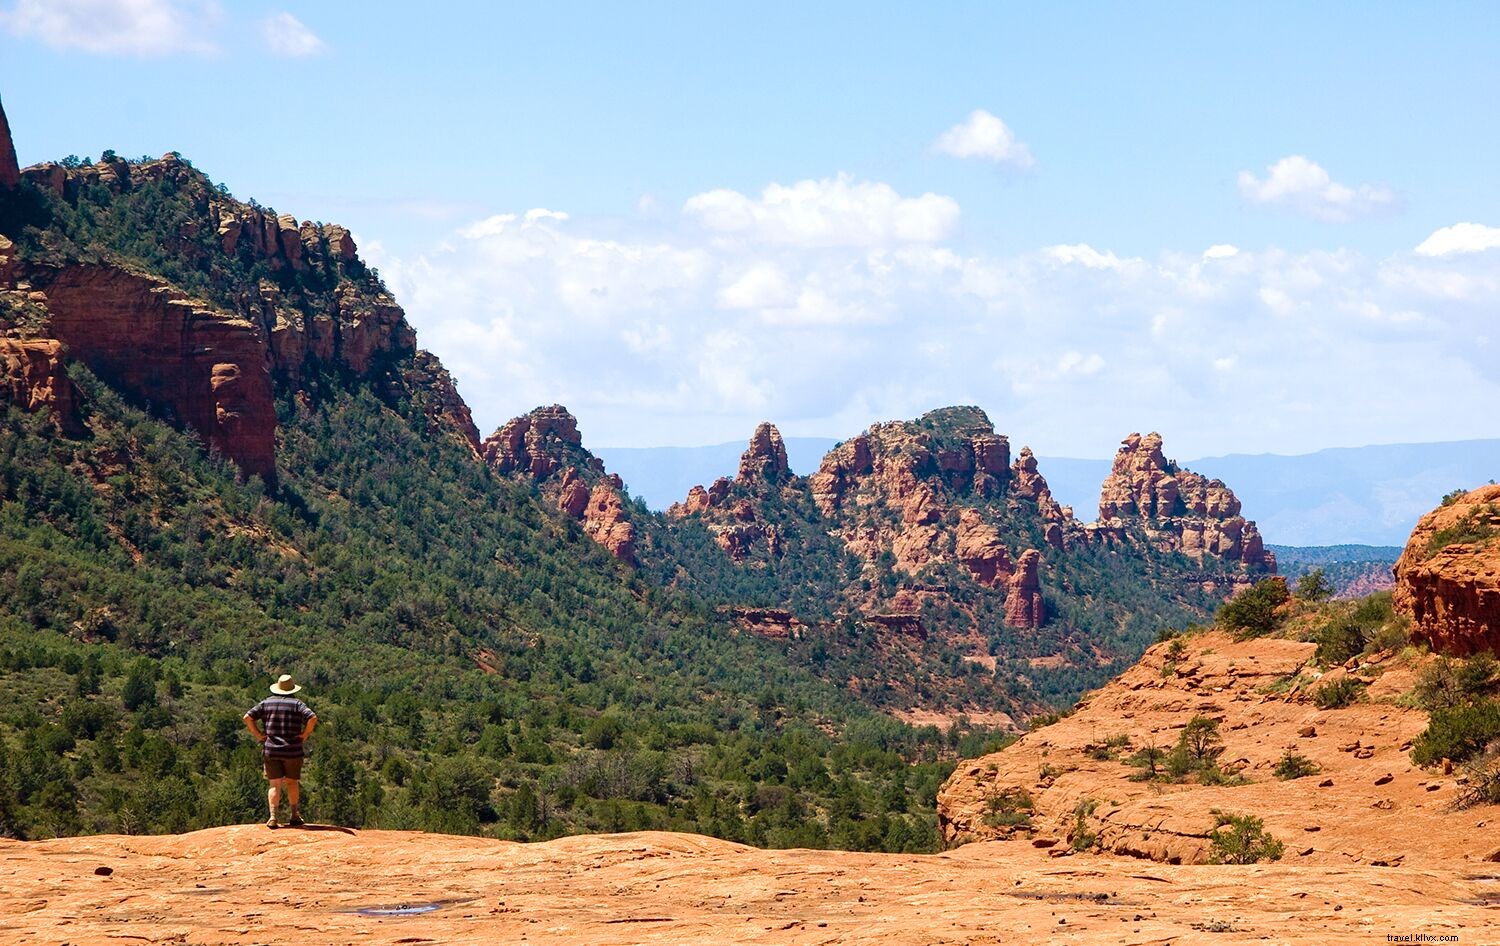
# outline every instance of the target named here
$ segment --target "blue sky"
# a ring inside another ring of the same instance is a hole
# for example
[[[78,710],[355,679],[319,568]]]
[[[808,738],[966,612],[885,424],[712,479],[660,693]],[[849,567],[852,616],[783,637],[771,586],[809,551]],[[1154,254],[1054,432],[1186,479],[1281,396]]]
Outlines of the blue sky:
[[[1050,455],[1106,456],[1131,429],[1161,429],[1172,453],[1297,452],[1335,445],[1500,436],[1500,376],[1493,327],[1500,297],[1500,7],[1489,4],[947,4],[563,5],[200,2],[180,0],[0,0],[0,86],[23,163],[75,154],[180,152],[234,191],[302,217],[347,223],[403,301],[425,344],[446,360],[485,430],[540,402],[568,403],[595,444],[710,444],[743,436],[762,418],[801,436],[846,436],[871,423],[958,401],[984,405],[1000,429]]]

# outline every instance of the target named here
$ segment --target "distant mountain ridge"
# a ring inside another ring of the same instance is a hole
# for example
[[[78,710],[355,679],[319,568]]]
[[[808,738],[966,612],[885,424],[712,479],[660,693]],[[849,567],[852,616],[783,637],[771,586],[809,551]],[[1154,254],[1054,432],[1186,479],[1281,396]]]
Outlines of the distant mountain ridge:
[[[1463,441],[1333,448],[1302,455],[1238,454],[1182,461],[1184,466],[1231,484],[1269,542],[1294,546],[1327,546],[1345,544],[1402,546],[1415,523],[1444,494],[1458,487],[1474,487],[1500,477],[1500,438]],[[702,447],[613,447],[594,450],[610,469],[619,473],[632,494],[658,510],[681,498],[691,486],[734,473],[743,445],[742,441]],[[1057,500],[1089,518],[1099,499],[1099,484],[1109,471],[1110,460],[1038,456],[1038,465]],[[790,465],[797,473],[810,473],[837,441],[826,438],[785,438]]]

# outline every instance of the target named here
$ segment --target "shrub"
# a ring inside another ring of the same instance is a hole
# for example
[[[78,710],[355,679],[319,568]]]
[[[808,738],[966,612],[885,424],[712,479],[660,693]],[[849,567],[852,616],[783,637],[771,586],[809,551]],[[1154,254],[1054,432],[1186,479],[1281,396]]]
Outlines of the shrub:
[[[1069,833],[1069,839],[1072,850],[1080,852],[1094,847],[1097,841],[1097,834],[1087,830],[1087,818],[1094,813],[1099,803],[1097,799],[1085,798],[1080,800],[1075,809],[1075,821]]]
[[[1179,744],[1196,764],[1203,765],[1212,761],[1223,749],[1223,743],[1219,733],[1218,722],[1206,717],[1196,715],[1186,725],[1180,737]]]
[[[1369,640],[1370,631],[1352,617],[1335,618],[1315,633],[1317,648],[1314,655],[1315,662],[1322,666],[1340,665],[1363,652]]]
[[[1031,825],[1031,817],[1034,807],[1032,797],[1022,788],[1008,788],[991,795],[987,800],[987,812],[983,819],[985,824],[992,827],[1028,829]]]
[[[1258,636],[1270,633],[1278,626],[1280,620],[1275,610],[1290,598],[1284,578],[1274,576],[1262,580],[1233,598],[1219,608],[1216,617],[1221,626],[1247,636]]]
[[[1326,709],[1345,708],[1358,700],[1365,685],[1359,680],[1349,677],[1343,677],[1335,681],[1324,684],[1312,693],[1314,701],[1319,708]]]
[[[1433,764],[1445,758],[1461,762],[1482,754],[1491,741],[1500,739],[1500,699],[1487,699],[1477,702],[1434,710],[1431,714],[1428,727],[1414,742],[1411,754],[1414,761],[1424,766]]]
[[[1143,769],[1138,775],[1131,777],[1135,780],[1144,781],[1150,781],[1157,778],[1163,765],[1166,761],[1167,753],[1160,747],[1152,743],[1148,743],[1126,760],[1127,764]]]
[[[1300,576],[1294,588],[1294,594],[1299,598],[1310,601],[1325,601],[1334,594],[1334,587],[1328,580],[1322,568],[1316,568]]]
[[[1292,780],[1318,774],[1322,769],[1307,757],[1287,751],[1281,758],[1273,771],[1274,776],[1281,780]]]
[[[1493,524],[1496,519],[1500,517],[1500,505],[1489,503],[1483,507],[1473,509],[1452,526],[1435,532],[1430,538],[1425,557],[1430,558],[1447,547],[1453,545],[1483,543],[1500,534],[1500,527]]]
[[[1500,752],[1474,761],[1464,767],[1464,772],[1467,782],[1461,786],[1454,803],[1456,808],[1463,809],[1485,805],[1500,804]]]
[[[1455,659],[1444,656],[1438,658],[1421,672],[1414,690],[1414,695],[1419,706],[1429,711],[1452,708],[1464,704],[1478,701],[1500,689],[1500,663],[1488,653],[1465,659]]]
[[[1216,812],[1217,822],[1211,834],[1210,853],[1210,864],[1251,864],[1263,861],[1278,861],[1284,853],[1284,844],[1267,833],[1262,819],[1249,815],[1238,815]]]

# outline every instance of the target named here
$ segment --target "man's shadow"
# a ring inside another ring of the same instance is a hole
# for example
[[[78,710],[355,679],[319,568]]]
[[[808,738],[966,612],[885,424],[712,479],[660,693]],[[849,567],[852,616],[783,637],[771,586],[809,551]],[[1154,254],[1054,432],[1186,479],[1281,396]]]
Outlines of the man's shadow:
[[[297,826],[282,824],[274,830],[322,831],[330,831],[344,833],[352,836],[357,834],[356,830],[342,826],[322,824],[307,823]]]

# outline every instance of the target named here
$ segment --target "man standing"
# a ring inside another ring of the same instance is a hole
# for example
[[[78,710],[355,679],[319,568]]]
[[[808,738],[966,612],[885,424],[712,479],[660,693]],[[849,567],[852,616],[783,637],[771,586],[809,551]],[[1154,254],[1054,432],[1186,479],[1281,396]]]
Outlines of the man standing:
[[[291,675],[284,674],[269,688],[272,695],[249,710],[243,718],[246,727],[263,747],[264,772],[269,783],[268,800],[270,815],[266,823],[271,828],[280,827],[276,813],[284,781],[290,810],[289,826],[297,827],[304,824],[299,808],[299,784],[304,752],[304,744],[313,731],[317,721],[316,714],[303,702],[292,697],[303,689],[295,684]]]

